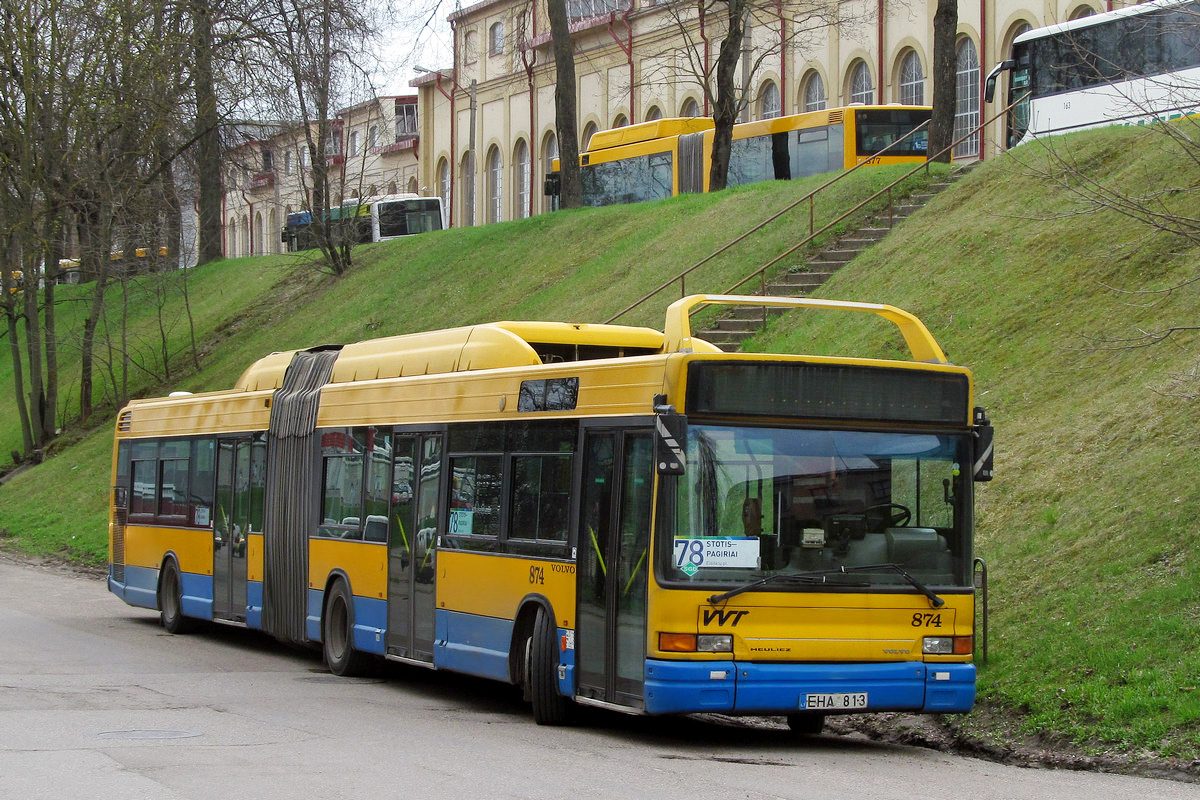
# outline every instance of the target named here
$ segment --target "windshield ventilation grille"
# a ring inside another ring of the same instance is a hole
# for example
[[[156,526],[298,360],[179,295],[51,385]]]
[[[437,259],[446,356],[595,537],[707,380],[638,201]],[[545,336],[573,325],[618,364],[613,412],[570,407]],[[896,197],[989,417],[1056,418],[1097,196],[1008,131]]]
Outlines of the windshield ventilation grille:
[[[845,113],[841,111],[829,112],[828,123],[832,125],[835,124],[841,124],[843,121],[843,113]]]

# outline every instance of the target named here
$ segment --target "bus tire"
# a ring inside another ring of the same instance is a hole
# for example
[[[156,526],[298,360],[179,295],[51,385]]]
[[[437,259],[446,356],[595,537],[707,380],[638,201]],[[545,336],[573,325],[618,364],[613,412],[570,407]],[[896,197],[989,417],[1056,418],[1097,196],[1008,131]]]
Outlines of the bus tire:
[[[194,622],[185,616],[182,611],[182,600],[181,583],[178,570],[173,559],[168,559],[164,567],[160,581],[158,602],[160,610],[160,621],[164,629],[171,634],[185,634],[194,630]]]
[[[787,715],[787,720],[790,731],[794,734],[802,736],[817,735],[823,731],[825,720],[825,714],[808,712],[810,713],[796,713]]]
[[[322,652],[327,667],[333,674],[343,677],[352,677],[362,674],[366,666],[366,655],[353,648],[353,622],[352,599],[344,581],[338,579],[333,585],[326,599],[322,616]]]
[[[570,700],[559,693],[557,673],[558,663],[557,629],[554,620],[544,608],[539,608],[536,614],[531,641],[528,670],[534,720],[538,725],[562,725],[568,723],[570,708]]]

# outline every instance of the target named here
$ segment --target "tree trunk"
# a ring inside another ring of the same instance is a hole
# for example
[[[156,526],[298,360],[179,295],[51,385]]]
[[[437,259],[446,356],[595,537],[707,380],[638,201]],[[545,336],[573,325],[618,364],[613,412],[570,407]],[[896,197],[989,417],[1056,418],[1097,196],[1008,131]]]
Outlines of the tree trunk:
[[[24,365],[21,352],[19,329],[19,315],[17,305],[18,294],[12,290],[18,288],[13,278],[13,268],[20,264],[19,247],[14,238],[10,236],[6,245],[6,258],[3,264],[3,275],[0,281],[0,289],[3,293],[3,299],[13,370],[14,391],[22,437],[23,449],[23,457],[27,459],[32,456],[34,445],[24,386]]]
[[[567,13],[566,0],[548,0],[547,10],[550,20],[556,72],[555,102],[556,106],[556,125],[560,164],[560,208],[578,208],[582,203],[582,193],[579,163],[579,146],[577,128],[577,97],[573,42],[571,38]]]
[[[198,209],[198,263],[203,264],[222,257],[222,194],[220,128],[220,120],[213,78],[213,37],[211,12],[206,0],[194,0],[191,10],[193,23],[194,77],[196,109]]]
[[[953,141],[956,98],[957,69],[955,43],[958,15],[957,0],[938,0],[934,21],[933,60],[932,78],[933,82],[933,105],[932,118],[929,129],[929,142],[928,151],[935,161],[950,162],[951,154],[947,149]]]
[[[709,191],[715,191],[726,188],[733,128],[737,121],[739,101],[739,93],[734,79],[741,57],[748,0],[727,0],[728,12],[726,33],[721,42],[716,71],[716,96],[713,106],[714,134],[710,160]]]
[[[59,383],[55,288],[58,277],[59,260],[63,254],[63,215],[61,207],[56,203],[48,214],[45,227],[46,237],[44,273],[45,283],[42,300],[43,306],[43,334],[45,357],[45,387],[46,409],[42,425],[48,439],[57,435],[57,414]]]

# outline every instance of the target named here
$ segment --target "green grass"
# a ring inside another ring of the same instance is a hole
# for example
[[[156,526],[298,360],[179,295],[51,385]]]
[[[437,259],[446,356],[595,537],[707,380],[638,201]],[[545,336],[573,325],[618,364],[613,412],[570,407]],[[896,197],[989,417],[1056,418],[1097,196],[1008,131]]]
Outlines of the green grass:
[[[956,362],[974,369],[979,397],[996,424],[996,480],[980,487],[977,550],[991,565],[992,659],[980,676],[982,698],[1021,713],[1021,732],[1062,734],[1095,748],[1146,751],[1194,759],[1200,752],[1200,493],[1195,492],[1200,456],[1195,444],[1196,338],[1192,333],[1139,349],[1110,344],[1143,331],[1195,323],[1200,309],[1198,286],[1150,295],[1196,276],[1200,247],[1164,233],[1153,233],[1110,211],[1096,210],[1061,185],[1061,158],[1068,158],[1101,184],[1135,194],[1172,188],[1163,201],[1177,212],[1194,213],[1200,171],[1154,131],[1105,130],[1023,148],[986,164],[821,288],[822,297],[887,302],[911,310],[925,321]],[[748,345],[751,349],[895,356],[903,345],[885,325],[796,313],[781,318]]]

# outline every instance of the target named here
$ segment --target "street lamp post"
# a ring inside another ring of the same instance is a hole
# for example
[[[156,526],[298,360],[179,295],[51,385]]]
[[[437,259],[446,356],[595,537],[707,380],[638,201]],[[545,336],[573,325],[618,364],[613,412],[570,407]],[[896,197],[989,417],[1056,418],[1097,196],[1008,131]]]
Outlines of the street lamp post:
[[[444,76],[449,79],[455,90],[467,93],[469,98],[469,124],[470,128],[468,144],[468,169],[470,173],[470,180],[468,186],[468,194],[466,206],[469,210],[468,224],[473,226],[475,222],[476,172],[476,140],[477,118],[477,80],[473,78],[467,88],[462,87],[452,75],[447,75],[440,70],[434,70],[418,65],[413,65],[414,72],[431,74],[435,76],[437,88],[443,95],[452,100],[441,87],[441,81]]]

